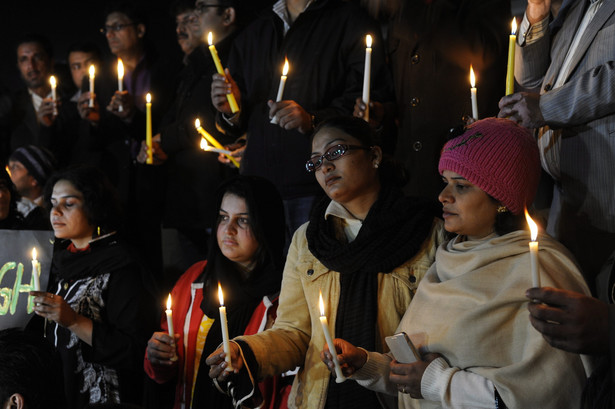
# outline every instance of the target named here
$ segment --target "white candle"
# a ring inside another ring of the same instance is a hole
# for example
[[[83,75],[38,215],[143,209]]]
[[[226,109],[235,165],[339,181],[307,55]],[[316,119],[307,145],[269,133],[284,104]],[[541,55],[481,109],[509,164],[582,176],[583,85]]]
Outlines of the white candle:
[[[285,84],[286,82],[289,69],[289,64],[287,59],[285,59],[285,62],[283,68],[282,74],[279,85],[278,92],[276,98],[276,102],[278,102],[282,101]],[[279,120],[275,115],[271,120],[270,122],[273,124],[278,124]]]
[[[53,110],[53,115],[57,115],[57,110],[56,106],[57,96],[56,90],[57,84],[55,76],[51,75],[49,80],[50,82],[52,98],[52,101],[54,105]]]
[[[225,361],[227,362],[227,366],[226,371],[233,371],[230,353],[230,346],[227,321],[226,310],[224,303],[223,294],[220,283],[218,283],[218,292],[220,305],[219,309],[221,330],[222,330],[223,346],[224,351],[226,355]]]
[[[211,144],[215,146],[215,148],[219,149],[224,152],[224,147],[211,135],[207,132],[200,125],[200,120],[197,118],[195,121],[195,126],[198,132],[202,135],[202,139],[206,139]],[[238,169],[240,166],[239,162],[232,156],[230,150],[229,153],[223,152],[232,164],[233,163]],[[203,142],[201,142],[201,149],[202,147]]]
[[[369,121],[369,113],[370,91],[371,65],[372,43],[372,39],[371,35],[366,35],[366,50],[365,61],[364,78],[363,87],[362,102],[366,105],[364,117],[365,121]]]
[[[226,155],[230,155],[231,153],[232,152],[224,149],[215,148],[208,145],[206,138],[201,138],[200,147],[201,149],[206,151],[208,152],[221,153]]]
[[[147,155],[146,164],[153,164],[152,136],[152,118],[151,107],[152,105],[151,100],[152,98],[150,93],[147,93],[146,98],[146,137]]]
[[[470,69],[470,75],[471,93],[472,113],[472,117],[475,119],[479,119],[478,116],[477,96],[477,92],[475,76],[473,69],[471,64]]]
[[[324,311],[324,303],[322,297],[322,293],[320,293],[319,298],[320,314],[321,312],[320,320],[325,338],[326,341],[334,363],[336,375],[336,383],[343,383],[346,379],[342,372],[339,362],[337,358],[337,354],[329,331],[328,326],[327,318]]]
[[[124,68],[122,60],[118,58],[117,68],[118,74],[118,91],[122,92],[123,90],[123,84]],[[117,108],[119,112],[123,112],[123,106],[120,104],[121,105]]]
[[[41,269],[40,263],[37,260],[37,252],[36,248],[32,248],[32,290],[35,291],[41,291],[40,279]]]
[[[538,243],[537,238],[538,232],[538,228],[536,224],[530,217],[526,209],[525,212],[525,216],[531,231],[531,241],[529,242],[530,258],[530,262],[532,281],[533,287],[541,287],[540,276],[538,256]]]
[[[170,292],[169,294],[166,305],[166,312],[165,310],[167,320],[168,332],[169,335],[172,339],[174,344],[175,340],[174,333],[173,319],[172,308],[172,300]],[[175,361],[177,360],[177,356],[176,355],[170,359],[172,360],[170,361]]]
[[[95,71],[95,67],[94,65],[90,65],[89,70],[89,93],[90,91],[89,107],[92,108],[94,107],[94,87]]]

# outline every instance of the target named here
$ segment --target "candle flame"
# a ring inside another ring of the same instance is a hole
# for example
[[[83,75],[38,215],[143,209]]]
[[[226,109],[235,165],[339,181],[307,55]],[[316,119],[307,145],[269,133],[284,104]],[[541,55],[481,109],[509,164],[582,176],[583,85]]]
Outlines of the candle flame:
[[[49,81],[52,88],[55,88],[57,84],[55,76],[51,75]]]
[[[288,60],[289,59],[285,58],[285,62],[283,68],[283,76],[287,76],[289,69],[289,65]]]
[[[515,17],[514,19],[513,17],[511,25],[512,29],[511,31],[511,35],[515,35],[517,31],[517,25]]]
[[[224,306],[224,301],[222,289],[219,281],[218,286],[218,294],[220,305],[220,306]]]
[[[124,73],[124,66],[122,61],[119,57],[118,59],[117,68],[118,73],[118,77],[119,79],[123,79]]]
[[[320,312],[321,316],[325,316],[324,304],[322,296],[322,292],[320,290],[319,295],[319,304]]]
[[[474,71],[472,65],[470,67],[470,83],[472,88],[475,88],[475,81],[476,83]]]
[[[210,46],[213,45],[213,36],[212,32],[209,32],[207,37],[208,39],[208,43]]]
[[[11,174],[11,173],[8,165],[6,165],[5,168],[6,171],[10,178]]]
[[[536,241],[538,233],[538,228],[537,224],[533,221],[526,209],[525,210],[525,216],[531,232],[531,239],[532,241]]]
[[[366,46],[367,48],[371,48],[372,46],[372,39],[371,35],[367,34],[369,35],[366,35]]]
[[[33,247],[32,251],[31,255],[32,253],[32,260],[35,261],[37,260],[37,251],[35,247]]]
[[[205,138],[201,138],[200,147],[203,150],[208,150],[209,146]]]
[[[166,304],[166,306],[167,310],[171,310],[172,304],[172,300],[171,295],[169,292],[168,298]]]
[[[197,118],[195,121],[195,126],[197,129],[201,127],[200,121],[201,120]]]
[[[146,101],[147,103],[151,103],[151,100],[152,98],[150,93],[147,93],[146,97]]]
[[[89,70],[89,75],[90,77],[94,77],[95,75],[95,67],[94,65],[90,65]]]

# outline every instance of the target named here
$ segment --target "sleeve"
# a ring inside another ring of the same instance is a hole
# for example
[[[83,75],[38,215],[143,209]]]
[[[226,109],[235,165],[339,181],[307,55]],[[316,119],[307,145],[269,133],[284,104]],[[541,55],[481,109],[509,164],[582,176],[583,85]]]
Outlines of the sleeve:
[[[527,37],[523,43],[518,43],[516,47],[515,58],[515,78],[518,84],[526,89],[540,89],[545,74],[550,64],[550,49],[551,37],[546,29],[542,36],[537,36],[528,42]],[[529,29],[530,34],[534,32],[531,27]],[[538,24],[544,23],[548,28],[548,24],[542,22]],[[522,41],[522,38],[517,41]]]
[[[355,380],[358,384],[368,389],[388,394],[396,397],[398,393],[397,387],[389,381],[390,364],[391,359],[388,355],[375,352],[367,351],[368,358],[363,367],[352,375],[351,379]]]

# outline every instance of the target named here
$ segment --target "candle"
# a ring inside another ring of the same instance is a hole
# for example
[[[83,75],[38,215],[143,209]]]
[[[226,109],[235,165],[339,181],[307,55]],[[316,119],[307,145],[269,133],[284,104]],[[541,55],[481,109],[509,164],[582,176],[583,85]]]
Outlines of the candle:
[[[175,341],[174,334],[173,318],[172,309],[172,300],[170,292],[166,303],[166,312],[165,310],[167,320],[168,332],[169,335],[172,339],[174,344]],[[177,356],[176,355],[169,360],[174,361],[178,360],[177,359]]]
[[[224,147],[211,135],[202,128],[200,124],[200,120],[197,118],[195,121],[195,126],[197,130],[202,136],[204,138],[212,145],[217,149],[224,150]],[[235,158],[234,159],[230,153],[220,152],[224,153],[227,158],[239,169],[240,165]]]
[[[506,95],[514,94],[514,62],[515,56],[516,36],[517,24],[515,18],[513,18],[512,23],[512,27],[511,34],[509,38],[509,46],[508,59],[506,81]]]
[[[146,137],[147,155],[146,164],[153,164],[152,136],[152,129],[151,106],[151,94],[147,92],[146,99]]]
[[[90,108],[94,107],[94,87],[95,71],[95,67],[94,65],[90,65],[89,70],[89,90],[90,94],[89,105],[88,105]]]
[[[342,372],[337,356],[331,336],[329,332],[327,318],[325,314],[324,307],[324,303],[322,297],[322,293],[319,294],[320,319],[326,342],[327,342],[328,348],[335,366],[336,378],[336,383],[343,383],[346,379]]]
[[[541,287],[540,278],[538,255],[538,243],[537,238],[538,232],[538,228],[536,224],[530,217],[526,208],[525,212],[525,216],[531,232],[531,241],[529,242],[530,256],[530,262],[532,281],[533,287]]]
[[[39,277],[41,273],[41,268],[40,264],[37,260],[37,252],[36,248],[33,248],[32,251],[32,291],[41,291],[40,279]]]
[[[118,74],[118,91],[122,92],[123,90],[123,86],[124,68],[122,60],[118,58],[117,68]],[[120,104],[118,108],[118,112],[123,112],[123,106]]]
[[[475,76],[472,65],[470,67],[470,74],[471,94],[472,112],[472,116],[474,119],[478,119],[477,93],[477,89],[475,85]]]
[[[51,75],[49,80],[51,88],[52,100],[52,101],[54,105],[53,111],[53,115],[57,115],[57,110],[56,105],[57,97],[56,90],[57,84],[55,76]]]
[[[369,121],[369,112],[370,90],[371,66],[372,43],[372,39],[371,35],[366,35],[366,46],[365,65],[364,74],[363,91],[362,100],[366,106],[364,118],[367,121]]]
[[[287,58],[285,58],[285,62],[283,68],[278,90],[276,98],[276,102],[278,102],[282,101],[285,84],[286,82],[289,69],[289,66]],[[270,122],[273,124],[278,124],[279,120],[275,115],[271,120]]]
[[[201,137],[200,147],[203,151],[204,150],[208,152],[221,153],[226,155],[230,155],[231,153],[232,152],[224,149],[214,148],[210,146],[207,142],[207,140],[203,137],[202,139]]]
[[[224,306],[224,302],[222,289],[220,283],[218,283],[218,293],[220,305],[219,309],[221,330],[222,330],[223,346],[224,351],[226,355],[225,361],[227,362],[227,366],[226,371],[233,371],[230,353],[230,345],[229,338],[227,321],[226,312],[226,307]]]
[[[217,51],[213,42],[213,36],[212,32],[208,32],[208,39],[209,49],[215,64],[218,73],[225,76],[225,72],[218,55]],[[231,92],[231,94],[227,94],[227,99],[231,108],[232,114],[240,111],[234,96]]]

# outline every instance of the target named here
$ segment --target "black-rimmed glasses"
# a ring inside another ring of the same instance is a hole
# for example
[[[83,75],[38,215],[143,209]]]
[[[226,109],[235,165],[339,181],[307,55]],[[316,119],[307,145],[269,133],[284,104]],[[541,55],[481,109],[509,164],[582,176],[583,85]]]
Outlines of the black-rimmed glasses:
[[[102,29],[101,27],[100,31],[103,35],[109,32],[118,32],[125,28],[126,27],[135,25],[135,23],[127,23],[123,24],[117,23],[118,24],[109,25],[105,25]]]
[[[331,147],[322,155],[313,157],[308,160],[305,165],[307,172],[314,172],[319,169],[322,165],[323,159],[327,159],[329,161],[334,161],[345,155],[349,150],[354,150],[358,149],[363,150],[370,150],[370,147],[350,145],[344,144],[339,144]]]
[[[198,4],[196,5],[195,6],[195,12],[199,14],[199,15],[204,13],[208,8],[214,8],[227,7],[219,4],[215,5],[202,4]]]

